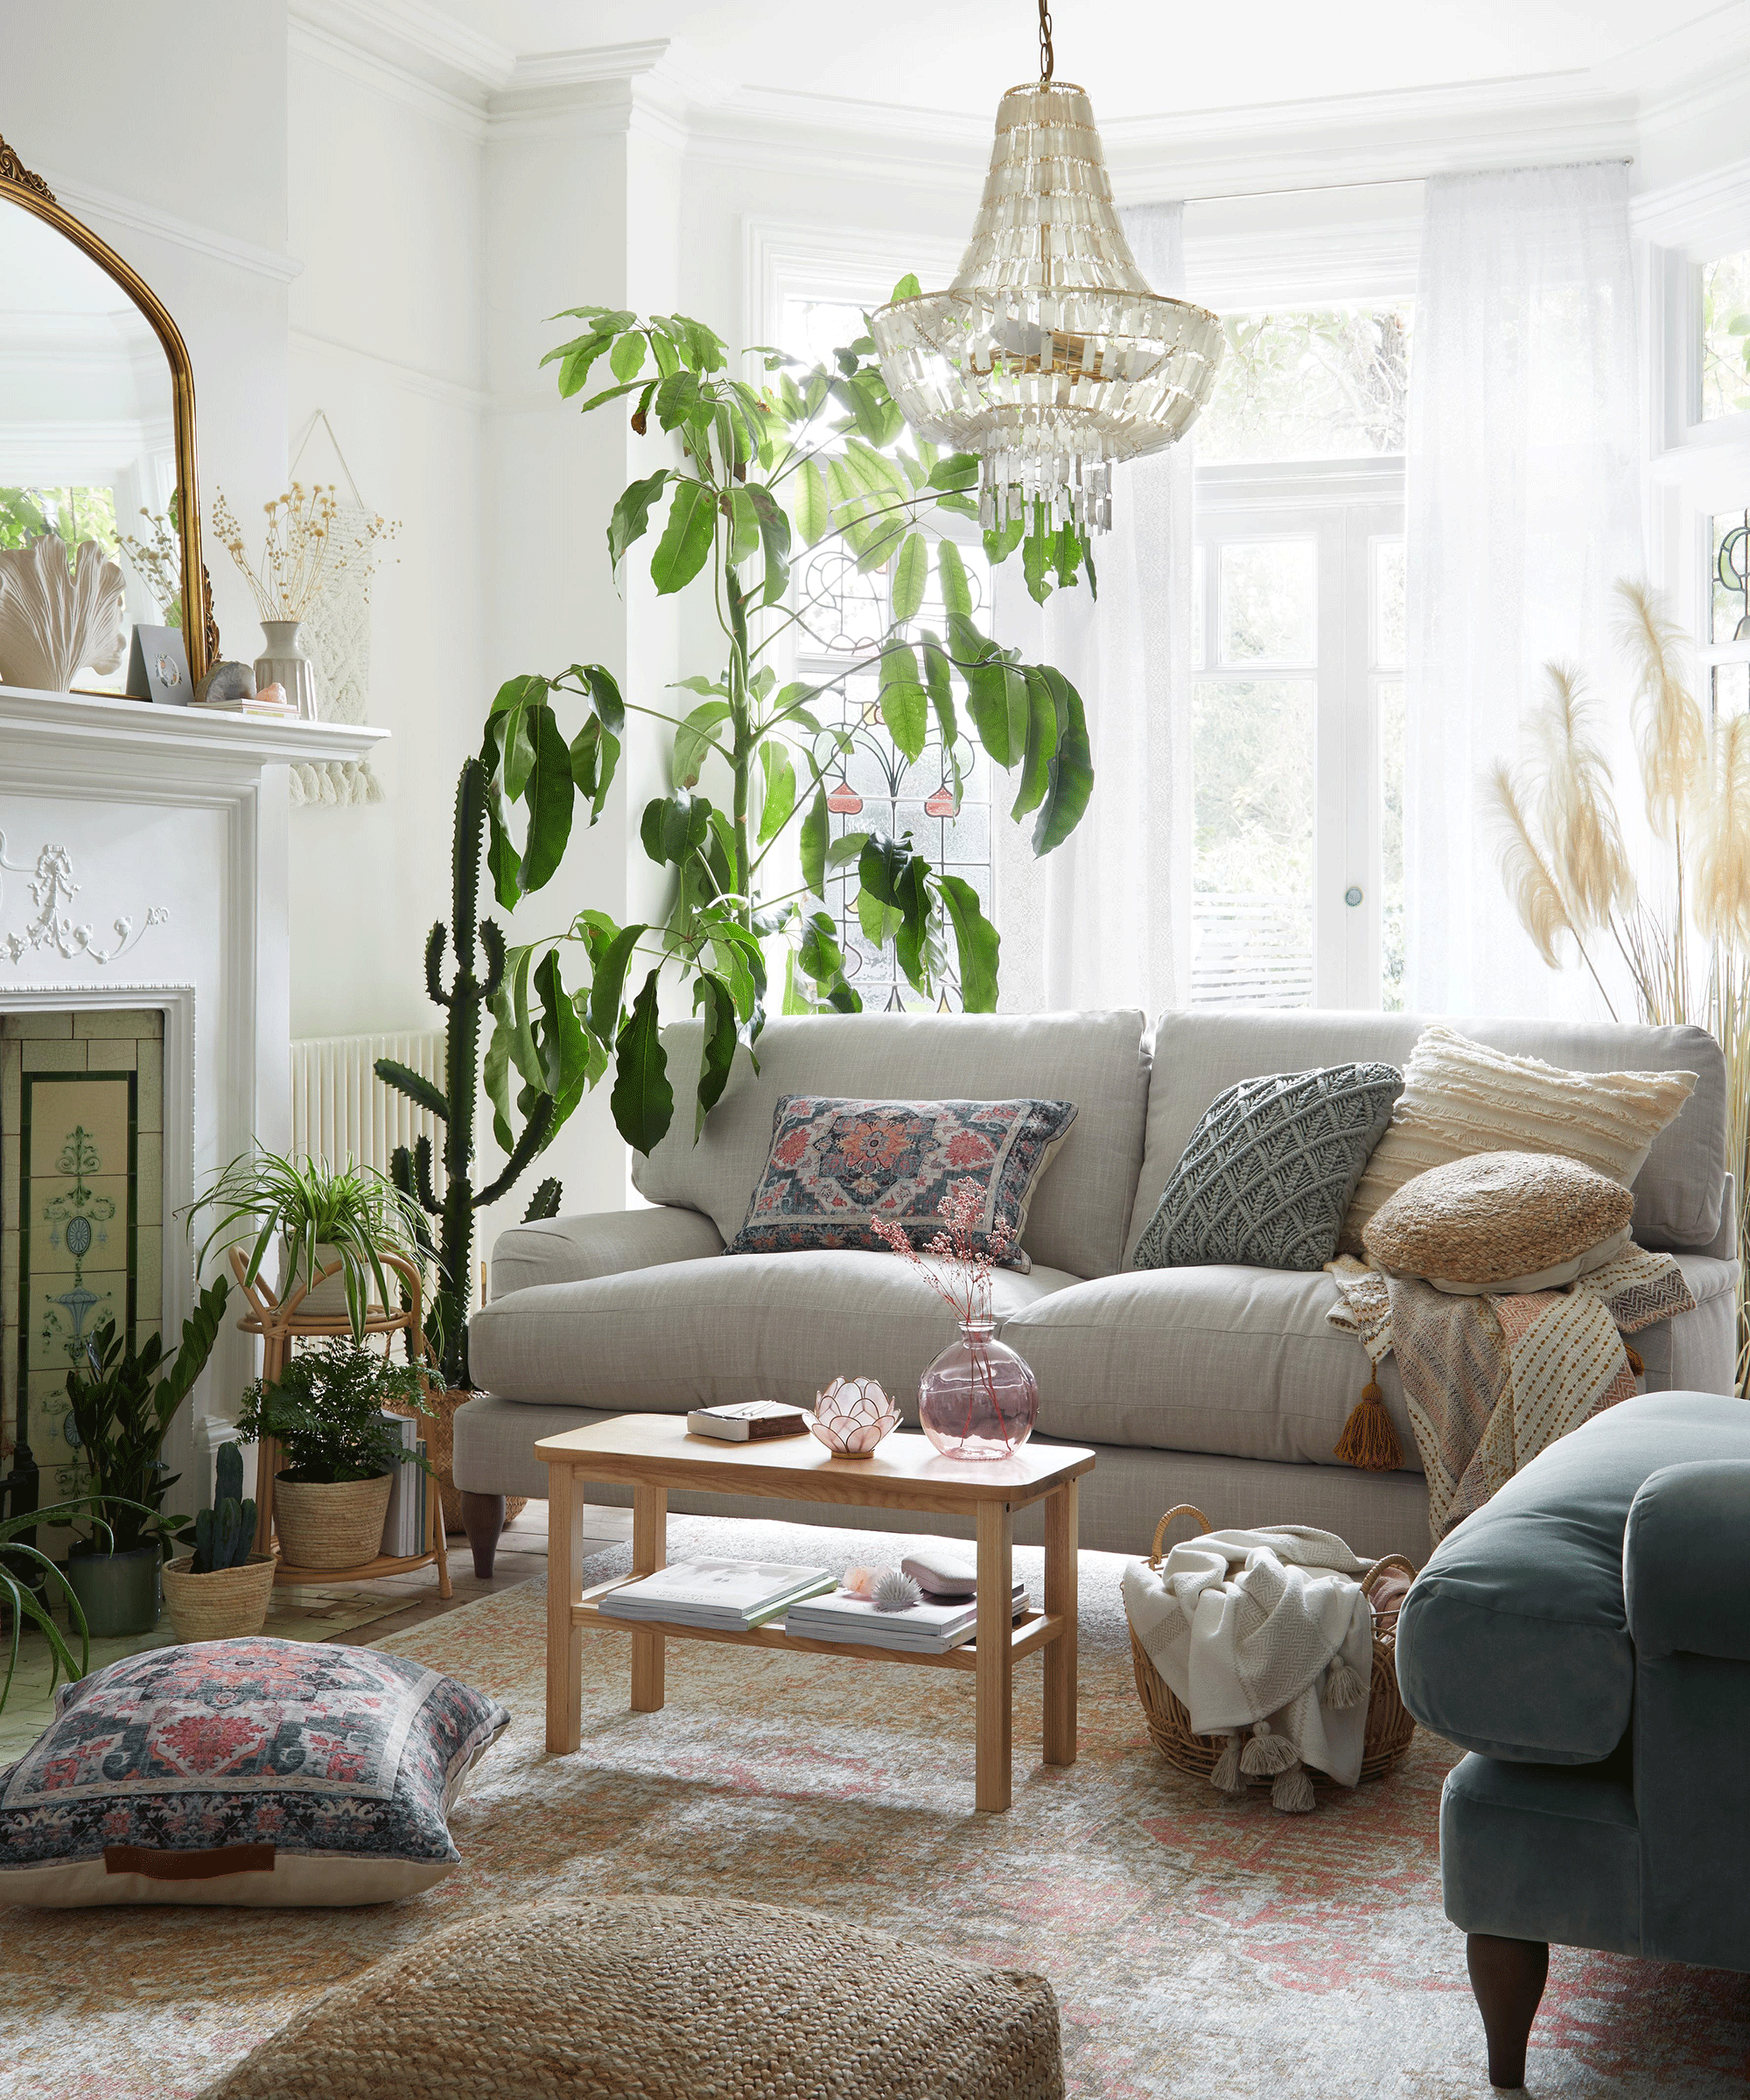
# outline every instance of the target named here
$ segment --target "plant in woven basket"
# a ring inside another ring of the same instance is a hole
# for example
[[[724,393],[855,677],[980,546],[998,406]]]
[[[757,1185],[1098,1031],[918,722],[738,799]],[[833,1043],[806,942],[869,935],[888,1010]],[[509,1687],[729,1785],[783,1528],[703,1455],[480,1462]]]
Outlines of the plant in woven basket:
[[[292,1356],[274,1381],[256,1380],[245,1392],[236,1427],[241,1442],[272,1438],[281,1446],[286,1461],[278,1477],[300,1484],[332,1485],[377,1478],[405,1462],[430,1470],[424,1455],[406,1448],[399,1432],[382,1412],[392,1405],[428,1414],[424,1373],[416,1366],[396,1366],[368,1348],[340,1338],[313,1345]]]
[[[1547,965],[1560,970],[1572,956],[1587,970],[1614,1019],[1618,1012],[1598,963],[1613,951],[1625,967],[1642,1018],[1651,1026],[1701,1025],[1718,1040],[1726,1060],[1730,1161],[1742,1189],[1750,1163],[1750,716],[1719,717],[1710,724],[1692,691],[1685,638],[1660,597],[1641,582],[1617,584],[1623,615],[1616,635],[1634,681],[1633,724],[1647,824],[1669,854],[1670,885],[1661,894],[1641,886],[1629,862],[1610,770],[1597,738],[1597,704],[1577,668],[1548,663],[1544,702],[1530,723],[1535,754],[1517,766],[1498,760],[1492,776],[1503,879],[1518,917]],[[1750,1256],[1750,1206],[1740,1205],[1737,1389],[1750,1391],[1750,1287],[1742,1257]]]
[[[245,1564],[253,1549],[257,1509],[254,1499],[242,1497],[242,1468],[241,1449],[235,1442],[222,1446],[216,1456],[214,1499],[211,1507],[197,1513],[194,1522],[197,1548],[189,1572],[198,1575],[221,1571]]]

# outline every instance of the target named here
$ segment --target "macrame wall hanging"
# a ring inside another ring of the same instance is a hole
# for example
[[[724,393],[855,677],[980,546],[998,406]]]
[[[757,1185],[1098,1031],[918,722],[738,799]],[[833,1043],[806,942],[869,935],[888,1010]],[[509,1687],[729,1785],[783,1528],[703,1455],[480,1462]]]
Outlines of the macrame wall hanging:
[[[371,550],[326,582],[305,618],[302,637],[315,669],[318,717],[323,720],[360,725],[368,720],[370,658],[370,586],[374,564]],[[291,802],[341,804],[383,802],[384,791],[367,759],[294,766],[290,774]],[[326,411],[318,409],[311,418],[292,462],[290,479],[296,480],[304,457],[319,430],[325,435],[340,472],[334,491],[340,504],[332,527],[341,546],[360,538],[375,513],[363,501]]]

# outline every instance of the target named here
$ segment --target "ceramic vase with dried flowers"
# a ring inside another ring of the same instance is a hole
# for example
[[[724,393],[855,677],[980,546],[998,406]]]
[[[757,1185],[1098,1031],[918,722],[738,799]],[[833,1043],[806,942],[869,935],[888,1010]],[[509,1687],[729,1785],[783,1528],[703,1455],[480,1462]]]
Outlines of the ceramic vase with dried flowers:
[[[1691,690],[1685,637],[1663,603],[1643,582],[1617,584],[1622,616],[1615,636],[1634,681],[1633,728],[1648,828],[1665,851],[1669,881],[1662,892],[1637,880],[1627,848],[1610,769],[1597,738],[1597,705],[1578,668],[1548,663],[1545,704],[1530,724],[1538,755],[1519,767],[1497,761],[1493,785],[1504,881],[1518,917],[1547,964],[1562,968],[1564,942],[1590,973],[1614,1019],[1618,1012],[1600,966],[1614,950],[1623,965],[1642,1020],[1653,1026],[1701,1025],[1720,1043],[1727,1072],[1730,1161],[1740,1190],[1750,1166],[1750,715],[1717,713],[1711,723]],[[1750,1390],[1750,1283],[1741,1257],[1738,1296],[1738,1390]],[[1750,1206],[1740,1203],[1740,1257],[1750,1256]]]
[[[301,718],[318,719],[314,671],[301,639],[302,623],[321,594],[343,573],[360,562],[369,564],[374,542],[397,528],[380,515],[368,518],[347,535],[336,529],[339,502],[332,485],[294,485],[263,506],[267,527],[260,564],[251,563],[240,526],[222,492],[216,498],[213,515],[218,537],[248,584],[262,622],[266,647],[255,666],[258,691],[278,683]]]
[[[1033,1375],[1023,1358],[997,1338],[990,1291],[991,1271],[1010,1251],[1010,1236],[1002,1226],[981,1231],[982,1199],[976,1186],[969,1181],[956,1184],[937,1207],[946,1224],[920,1251],[902,1228],[878,1219],[872,1228],[894,1253],[913,1263],[956,1314],[961,1335],[928,1367],[920,1386],[920,1423],[927,1436],[945,1456],[970,1462],[1009,1458],[1030,1437],[1038,1418],[1039,1395]]]

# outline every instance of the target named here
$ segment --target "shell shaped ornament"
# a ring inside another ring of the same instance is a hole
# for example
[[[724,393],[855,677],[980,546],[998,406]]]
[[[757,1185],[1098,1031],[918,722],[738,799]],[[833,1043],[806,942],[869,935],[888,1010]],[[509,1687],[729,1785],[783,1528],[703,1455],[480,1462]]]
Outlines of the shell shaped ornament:
[[[81,541],[72,552],[60,536],[46,533],[22,548],[0,550],[0,680],[15,686],[49,691],[67,692],[81,666],[105,676],[119,668],[125,651],[122,570],[94,540]]]
[[[900,1412],[875,1379],[837,1377],[817,1395],[810,1429],[836,1458],[858,1459],[870,1457],[882,1440],[900,1424]]]

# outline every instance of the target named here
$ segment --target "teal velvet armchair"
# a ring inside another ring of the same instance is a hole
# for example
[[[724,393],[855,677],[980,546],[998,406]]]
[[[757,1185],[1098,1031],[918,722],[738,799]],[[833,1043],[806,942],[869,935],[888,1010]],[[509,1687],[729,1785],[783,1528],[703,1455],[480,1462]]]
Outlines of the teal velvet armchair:
[[[1420,1722],[1470,1752],[1449,1774],[1440,1809],[1441,1867],[1446,1914],[1466,1934],[1470,1977],[1485,2026],[1492,2083],[1519,2087],[1552,1942],[1746,1971],[1750,1965],[1750,1404],[1732,1396],[1674,1392],[1626,1402],[1550,1447],[1439,1545],[1404,1600],[1396,1657],[1403,1698]]]

